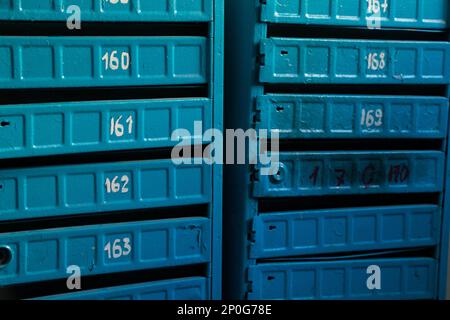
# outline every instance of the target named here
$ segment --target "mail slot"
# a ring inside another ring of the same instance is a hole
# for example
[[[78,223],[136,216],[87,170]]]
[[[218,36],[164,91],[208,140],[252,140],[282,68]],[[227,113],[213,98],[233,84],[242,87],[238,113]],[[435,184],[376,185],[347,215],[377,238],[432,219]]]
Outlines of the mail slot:
[[[143,301],[152,300],[205,300],[209,299],[207,279],[200,277],[193,277],[191,278],[186,278],[158,281],[132,285],[105,288],[103,289],[89,290],[52,296],[37,298],[33,300],[139,300]]]
[[[148,160],[110,163],[31,168],[23,169],[0,170],[0,221],[9,220],[15,220],[101,212],[200,204],[205,204],[211,201],[211,166],[196,164],[175,165],[171,160]]]
[[[264,83],[293,83],[316,84],[450,84],[450,44],[445,42],[395,41],[332,39],[319,39],[271,38],[262,40],[261,46],[262,62],[260,73],[260,81]]]
[[[24,88],[81,87],[147,85],[168,85],[203,84],[208,82],[207,75],[208,58],[207,39],[202,37],[0,37],[0,61],[4,62],[0,71],[0,88]]]
[[[135,149],[171,147],[180,142],[195,138],[195,122],[201,122],[204,130],[212,127],[212,117],[211,100],[203,98],[184,99],[142,100],[63,103],[33,104],[22,105],[0,106],[0,158],[28,157],[61,154]],[[172,133],[179,128],[185,129],[192,135],[186,136],[179,136],[176,140],[172,140]]]
[[[340,260],[336,261],[318,262],[266,263],[249,267],[249,276],[252,290],[249,294],[249,299],[254,300],[280,299],[297,300],[326,299],[341,300],[347,299],[354,300],[373,300],[432,299],[436,298],[437,265],[435,259],[423,258],[404,258],[397,259]]]
[[[439,97],[385,96],[337,95],[292,95],[271,94],[258,97],[257,106],[261,118],[257,123],[257,129],[266,129],[278,132],[280,139],[361,139],[365,138],[426,139],[444,139],[447,133],[448,119],[448,99]]]
[[[441,192],[443,188],[445,155],[441,152],[433,151],[393,151],[385,152],[378,151],[372,152],[283,152],[279,154],[280,161],[276,167],[274,162],[271,169],[267,170],[271,175],[261,171],[261,166],[257,167],[256,179],[253,184],[253,196],[258,197],[280,197],[345,194],[370,194],[393,193],[432,192]]]
[[[265,0],[262,4],[262,21],[274,23],[283,23],[312,25],[330,25],[340,27],[348,26],[355,27],[366,27],[371,29],[388,28],[431,29],[446,29],[448,17],[448,2],[445,0],[418,0],[414,1],[406,0],[305,0]]]
[[[186,218],[181,219],[162,220],[76,227],[9,233],[0,234],[0,247],[8,251],[11,258],[7,261],[0,262],[0,286],[56,279],[65,279],[78,270],[83,276],[185,265],[209,262],[211,238],[210,231],[210,221],[205,218]]]
[[[404,248],[434,246],[439,243],[441,214],[438,205],[414,205],[412,206],[403,206],[337,209],[266,213],[254,217],[253,224],[253,233],[254,239],[250,249],[251,257],[256,259],[337,253],[356,252],[375,250],[400,249]]]
[[[76,13],[81,13],[83,21],[104,22],[136,22],[153,21],[170,22],[209,21],[212,19],[213,5],[212,0],[123,0],[119,1],[81,0],[2,0],[0,3],[0,20],[45,21],[65,21]]]

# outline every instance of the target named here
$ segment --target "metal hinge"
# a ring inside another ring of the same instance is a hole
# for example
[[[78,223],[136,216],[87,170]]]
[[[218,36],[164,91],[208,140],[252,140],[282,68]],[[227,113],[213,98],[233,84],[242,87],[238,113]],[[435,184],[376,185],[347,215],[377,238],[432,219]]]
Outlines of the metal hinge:
[[[253,122],[255,125],[260,122],[261,122],[261,110],[255,110],[253,118]]]
[[[253,278],[251,272],[251,271],[248,267],[246,273],[247,274],[246,279],[247,277],[247,285],[246,298],[248,299],[249,294],[252,294],[253,292]]]

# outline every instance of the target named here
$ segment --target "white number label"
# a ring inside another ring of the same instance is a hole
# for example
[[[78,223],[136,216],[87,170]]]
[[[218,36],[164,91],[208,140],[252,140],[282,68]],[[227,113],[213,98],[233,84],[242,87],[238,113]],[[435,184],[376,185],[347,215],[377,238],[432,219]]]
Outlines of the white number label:
[[[383,124],[383,111],[382,109],[370,110],[368,111],[365,109],[362,110],[361,121],[361,126],[368,128],[377,127],[381,127]]]
[[[126,130],[126,133],[127,131],[129,135],[133,133],[133,116],[131,115],[126,119],[125,124],[125,126],[122,122],[123,117],[121,114],[118,118],[112,117],[110,121],[110,135],[112,136],[119,137],[119,138],[124,136]],[[126,126],[127,128],[124,127]]]
[[[105,70],[109,70],[110,69],[114,71],[121,69],[124,70],[128,70],[130,65],[130,54],[127,52],[121,52],[120,55],[120,61],[119,59],[117,50],[115,50],[110,53],[106,52],[102,58],[102,62],[103,60],[105,64]]]
[[[106,1],[112,4],[117,4],[121,3],[122,4],[128,4],[129,2],[129,0],[108,0]]]
[[[130,244],[130,240],[129,238],[128,238],[121,239],[115,239],[111,245],[111,241],[106,244],[104,248],[104,251],[106,251],[109,259],[117,259],[123,256],[127,256],[131,253],[132,249]]]
[[[367,60],[368,66],[368,70],[376,71],[383,70],[386,68],[386,56],[385,52],[380,52],[382,53],[369,53]]]
[[[128,184],[130,179],[127,175],[123,175],[119,181],[119,176],[115,176],[113,179],[107,178],[105,182],[106,191],[108,194],[115,193],[124,193],[124,194],[129,192]]]
[[[368,0],[368,13],[373,14],[379,14],[382,9],[383,13],[386,13],[389,7],[389,5],[388,0]]]

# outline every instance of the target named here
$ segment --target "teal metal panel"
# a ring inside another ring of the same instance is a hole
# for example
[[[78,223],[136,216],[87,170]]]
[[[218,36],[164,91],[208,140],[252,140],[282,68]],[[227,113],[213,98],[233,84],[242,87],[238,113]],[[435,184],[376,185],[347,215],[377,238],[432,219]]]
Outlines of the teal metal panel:
[[[56,279],[68,278],[74,271],[66,270],[73,265],[79,267],[82,277],[92,275],[184,265],[199,263],[205,263],[210,260],[211,238],[211,232],[210,220],[203,218],[186,218],[165,220],[98,225],[0,234],[0,249],[3,258],[0,262],[0,286]]]
[[[253,221],[253,232],[254,238],[250,250],[251,257],[257,259],[279,257],[287,257],[331,253],[360,252],[372,250],[381,250],[436,246],[439,242],[441,213],[438,205],[415,205],[413,206],[403,206],[317,210],[293,212],[281,212],[262,214],[255,217]]]
[[[280,299],[299,300],[321,299],[326,300],[371,300],[432,299],[436,298],[436,279],[437,265],[435,260],[424,258],[411,258],[407,259],[375,259],[321,262],[283,263],[267,263],[249,267],[249,276],[252,283],[252,291],[249,295],[249,299],[254,300]],[[380,289],[372,287],[377,282],[370,277],[378,273],[380,277]]]
[[[212,169],[214,178],[212,188],[213,197],[211,209],[214,216],[212,230],[213,243],[211,271],[212,276],[211,293],[211,300],[222,300],[222,277],[223,253],[222,249],[223,245],[223,188],[223,165],[215,165]],[[225,18],[225,0],[215,0],[214,21],[214,37],[213,46],[209,49],[213,52],[214,60],[213,77],[216,85],[210,88],[210,93],[213,98],[214,107],[213,114],[213,128],[224,130],[224,54]]]
[[[260,81],[264,83],[349,84],[450,84],[450,44],[445,42],[393,41],[333,39],[317,39],[271,38],[262,40],[261,53],[264,57],[260,72]]]
[[[182,141],[196,139],[194,125],[196,121],[200,121],[204,131],[212,127],[212,109],[210,100],[203,98],[193,99],[134,100],[122,101],[109,101],[37,104],[0,106],[0,158],[28,157],[61,154],[136,149],[171,147]],[[183,128],[189,131],[192,135],[180,137],[172,142],[171,135],[177,128]]]
[[[439,246],[439,252],[437,256],[439,257],[439,280],[438,285],[439,299],[444,300],[450,300],[450,234],[449,230],[450,226],[450,212],[449,208],[450,202],[450,158],[447,153],[446,163],[445,182],[444,192],[442,196],[442,204],[443,208],[442,213],[442,225],[441,240]],[[447,139],[446,146],[447,150],[450,150],[450,139]],[[450,96],[450,88],[447,88],[447,95]]]
[[[176,165],[170,160],[143,161],[61,166],[20,169],[0,170],[0,221],[25,219],[101,212],[199,204],[211,202],[211,167],[203,164],[196,164]]]
[[[147,21],[168,22],[188,22],[192,21],[197,22],[212,20],[213,5],[213,0],[99,0],[0,0],[0,20],[25,21],[66,21],[75,12],[73,6],[78,6],[81,14],[82,21],[121,22],[143,22]]]
[[[324,25],[330,25],[340,27],[350,26],[352,27],[385,28],[430,29],[446,29],[448,25],[448,0],[419,0],[415,1],[405,0],[266,0],[261,5],[263,21],[275,23],[282,23]]]
[[[0,37],[0,61],[3,61],[3,66],[0,70],[0,88],[96,87],[101,86],[165,85],[203,84],[208,82],[208,63],[209,59],[207,39],[202,37]]]
[[[317,138],[332,139],[389,138],[420,139],[424,138],[443,139],[447,136],[449,99],[438,97],[377,96],[345,95],[292,95],[270,94],[258,97],[257,108],[260,115],[260,120],[257,124],[257,129],[266,129],[278,132],[280,139],[302,139]]]
[[[143,301],[152,300],[205,300],[209,299],[208,286],[208,279],[200,277],[194,277],[190,278],[185,278],[152,282],[99,289],[83,291],[39,298],[34,300],[139,300]]]
[[[258,170],[257,179],[253,185],[253,193],[255,197],[312,196],[313,195],[399,193],[424,192],[442,192],[444,182],[444,153],[431,151],[378,152],[344,152],[280,153],[279,171],[272,175],[263,175]]]

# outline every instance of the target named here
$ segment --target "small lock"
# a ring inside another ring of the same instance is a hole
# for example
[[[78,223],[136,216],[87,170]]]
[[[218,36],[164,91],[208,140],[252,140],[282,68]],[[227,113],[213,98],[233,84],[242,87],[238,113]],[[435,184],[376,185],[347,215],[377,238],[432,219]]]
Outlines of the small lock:
[[[277,184],[281,183],[284,179],[286,174],[286,170],[284,164],[280,163],[279,164],[277,169],[270,177],[272,183],[277,183]]]
[[[11,248],[10,248],[7,246],[0,246],[0,268],[6,267],[11,261],[12,259],[12,253]]]

